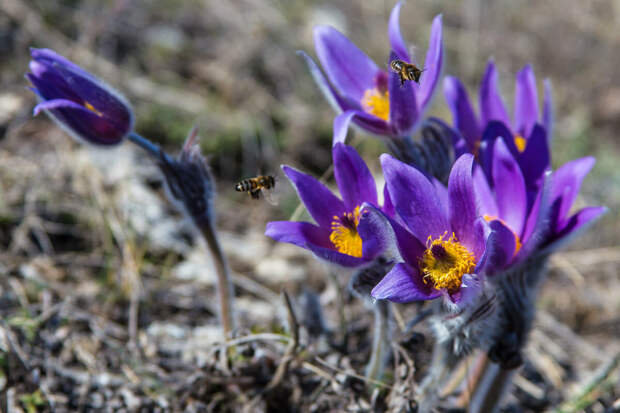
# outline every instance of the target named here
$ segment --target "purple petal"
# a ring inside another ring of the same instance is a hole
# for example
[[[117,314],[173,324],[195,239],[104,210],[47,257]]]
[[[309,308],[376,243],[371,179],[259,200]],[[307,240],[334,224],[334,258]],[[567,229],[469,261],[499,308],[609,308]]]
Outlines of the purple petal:
[[[461,281],[461,286],[457,292],[452,294],[447,294],[453,303],[457,304],[457,308],[464,308],[471,304],[475,303],[483,288],[483,281],[480,275],[474,274],[464,274]]]
[[[596,162],[593,157],[586,157],[568,162],[560,167],[558,170],[553,173],[553,182],[552,187],[551,202],[555,202],[561,197],[557,220],[561,223],[569,212],[577,196],[583,180],[590,171]]]
[[[324,260],[337,265],[345,267],[358,267],[369,263],[366,259],[343,254],[333,249],[333,247],[329,248],[321,247],[314,244],[307,244],[306,248],[313,252],[317,257]]]
[[[392,131],[388,123],[377,117],[360,110],[351,109],[344,112],[335,117],[333,125],[334,132],[333,145],[337,143],[344,143],[346,139],[347,134],[351,121],[368,132],[380,135],[391,135]]]
[[[337,184],[346,209],[351,211],[366,202],[377,205],[377,193],[375,181],[370,171],[365,163],[354,148],[338,142],[333,148],[333,153],[334,173]]]
[[[421,113],[430,101],[436,85],[441,75],[443,60],[442,22],[442,15],[437,15],[434,19],[432,24],[428,50],[424,64],[424,71],[421,76],[418,100]]]
[[[414,301],[435,299],[440,296],[441,292],[433,288],[430,283],[424,283],[423,278],[415,268],[403,263],[398,263],[393,268],[377,285],[370,294],[376,299],[385,299],[393,302],[404,303]]]
[[[361,109],[361,106],[358,101],[354,101],[348,100],[341,96],[330,84],[325,77],[323,73],[313,59],[304,52],[302,51],[297,51],[297,54],[303,58],[307,66],[314,81],[332,108],[337,112],[339,112],[350,109]]]
[[[551,81],[545,78],[544,83],[543,111],[543,117],[542,121],[545,128],[549,146],[553,137],[553,103],[552,98]]]
[[[340,92],[356,101],[361,101],[365,91],[374,87],[374,80],[379,68],[371,59],[346,37],[334,28],[326,26],[317,26],[314,30],[314,37],[315,49],[322,66],[331,82]]]
[[[388,190],[387,185],[384,184],[383,191],[383,205],[382,210],[387,216],[391,218],[395,216],[395,211],[394,206],[389,195],[389,191]]]
[[[406,82],[401,85],[400,78],[397,73],[390,71],[388,81],[389,103],[390,107],[389,114],[389,121],[399,136],[404,136],[409,134],[419,118],[419,112],[416,100],[416,96],[413,89],[412,82]],[[391,52],[390,61],[396,58],[395,52]]]
[[[34,116],[38,115],[42,111],[63,108],[67,108],[79,110],[86,112],[90,112],[87,108],[73,101],[65,99],[54,99],[52,100],[44,101],[36,105],[32,112]]]
[[[515,254],[516,242],[515,234],[499,220],[494,220],[489,223],[491,231],[487,239],[485,251],[485,263],[484,272],[490,275],[497,273],[509,265],[513,259]]]
[[[502,122],[506,125],[510,125],[510,120],[498,89],[498,75],[493,61],[489,61],[481,84],[479,100],[480,100],[480,110],[481,124],[484,125],[492,120],[496,120]]]
[[[56,123],[71,136],[82,143],[86,142],[99,145],[115,145],[121,142],[130,130],[119,129],[117,124],[109,121],[107,118],[100,116],[80,105],[63,99],[57,99],[47,102],[43,102],[36,106],[34,111],[36,115],[39,111],[44,110],[50,117]]]
[[[453,166],[450,174],[448,186],[450,214],[449,213],[451,227],[459,242],[460,242],[471,250],[476,243],[476,239],[474,230],[474,223],[478,216],[478,212],[476,206],[476,200],[473,183],[472,173],[474,157],[470,154],[465,154],[458,159]]]
[[[31,58],[35,61],[41,62],[44,65],[50,66],[55,64],[58,65],[62,65],[71,69],[75,73],[81,76],[89,78],[95,81],[97,80],[94,76],[77,65],[69,60],[50,49],[44,49],[30,48]]]
[[[268,223],[266,228],[265,235],[270,237],[277,241],[290,243],[309,250],[314,253],[317,257],[335,264],[347,267],[354,267],[362,265],[366,263],[364,259],[351,256],[340,253],[333,249],[333,246],[329,240],[329,232],[310,223],[304,222],[276,221]]]
[[[366,263],[364,259],[351,256],[340,253],[334,250],[333,246],[329,240],[329,231],[306,222],[277,221],[268,223],[266,228],[265,235],[270,237],[277,241],[291,243],[311,251],[319,258],[335,264],[347,267],[354,267],[362,265]]]
[[[448,189],[445,185],[435,178],[431,178],[433,184],[435,188],[438,198],[439,198],[440,206],[443,210],[444,216],[448,217],[450,212],[449,211],[449,196]]]
[[[548,172],[544,175],[542,184],[531,208],[523,231],[521,237],[522,246],[517,255],[516,261],[524,260],[534,253],[538,253],[540,245],[548,240],[551,233],[553,206],[550,201],[551,195],[553,174]]]
[[[277,241],[293,244],[306,249],[308,244],[312,244],[323,247],[330,247],[332,245],[329,239],[329,231],[310,223],[306,222],[276,221],[267,223],[265,235]]]
[[[486,239],[490,231],[490,229],[485,219],[479,216],[474,223],[473,227],[474,239],[474,243],[469,248],[474,255],[479,263],[485,251],[486,245]]]
[[[282,168],[284,172],[295,187],[301,200],[305,205],[308,211],[320,227],[325,228],[330,228],[335,216],[340,216],[346,212],[343,202],[339,199],[326,187],[316,179],[293,168],[284,165]]]
[[[515,99],[515,129],[522,137],[526,137],[530,136],[531,131],[538,119],[538,103],[535,77],[531,65],[527,64],[523,69],[518,72],[516,80]]]
[[[400,10],[402,6],[402,2],[398,2],[394,7],[390,15],[388,26],[388,35],[391,47],[391,48],[396,54],[398,58],[407,62],[411,62],[407,48],[406,44],[403,39],[401,34],[399,22],[399,18]]]
[[[519,163],[524,176],[527,188],[535,188],[539,182],[544,172],[550,168],[551,157],[546,132],[544,128],[537,123],[533,129],[527,140],[527,145],[524,151],[519,158]]]
[[[514,143],[512,132],[508,129],[507,124],[497,121],[490,121],[487,125],[483,133],[479,151],[480,162],[487,177],[492,177],[492,172],[493,162],[494,146],[497,139],[501,137],[505,139],[504,143],[508,145],[510,152],[515,158],[519,156],[519,152]]]
[[[606,207],[586,207],[581,210],[571,217],[561,231],[554,237],[554,241],[548,246],[545,247],[545,252],[549,252],[557,250],[565,245],[588,228],[599,218],[608,211]]]
[[[502,137],[495,142],[493,161],[493,179],[500,219],[504,220],[507,224],[515,233],[520,234],[524,226],[526,215],[527,197],[524,179],[518,164],[509,151]]]
[[[357,229],[359,234],[362,239],[362,255],[366,260],[371,260],[382,254],[388,253],[393,257],[397,251],[396,236],[388,219],[379,209],[369,204],[364,204],[360,220]]]
[[[476,165],[475,164],[473,174],[473,183],[478,205],[479,214],[483,216],[486,215],[492,217],[498,217],[499,215],[497,204],[495,197],[480,166]]]
[[[437,238],[450,229],[447,219],[440,205],[440,200],[433,185],[426,176],[414,168],[401,162],[386,154],[382,154],[381,161],[384,175],[389,192],[397,212],[417,239],[424,242],[429,236]]]
[[[416,267],[426,248],[426,246],[421,242],[402,225],[395,219],[389,219],[391,225],[394,232],[400,257],[408,264]]]
[[[475,114],[473,110],[467,93],[460,80],[454,77],[449,76],[444,79],[444,94],[448,105],[452,113],[454,126],[458,129],[465,139],[467,143],[469,150],[473,152],[481,138],[481,131]]]

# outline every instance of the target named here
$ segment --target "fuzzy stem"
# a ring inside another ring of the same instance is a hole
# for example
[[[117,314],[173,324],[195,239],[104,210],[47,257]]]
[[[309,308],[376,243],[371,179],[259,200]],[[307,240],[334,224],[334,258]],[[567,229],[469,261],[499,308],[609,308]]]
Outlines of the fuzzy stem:
[[[149,140],[134,132],[131,132],[128,136],[128,140],[133,143],[140,147],[156,159],[158,159],[161,153],[163,152],[160,147]]]
[[[216,231],[210,219],[197,219],[194,216],[192,220],[204,238],[215,262],[220,309],[219,314],[225,340],[231,339],[231,334],[234,329],[233,296],[233,288],[230,273],[225,255],[218,241]],[[145,150],[148,153],[161,165],[160,160],[163,159],[166,163],[171,164],[172,160],[167,153],[163,151],[160,147],[147,139],[133,132],[128,135],[128,140]]]
[[[379,300],[373,306],[375,321],[373,342],[370,360],[366,367],[366,378],[370,380],[380,381],[382,376],[389,349],[389,303],[383,300]]]
[[[203,220],[203,222],[196,222],[201,232],[214,259],[218,283],[218,291],[220,311],[220,317],[225,339],[231,338],[231,334],[234,329],[233,296],[233,286],[231,280],[230,273],[226,258],[217,238],[216,232],[210,220]]]

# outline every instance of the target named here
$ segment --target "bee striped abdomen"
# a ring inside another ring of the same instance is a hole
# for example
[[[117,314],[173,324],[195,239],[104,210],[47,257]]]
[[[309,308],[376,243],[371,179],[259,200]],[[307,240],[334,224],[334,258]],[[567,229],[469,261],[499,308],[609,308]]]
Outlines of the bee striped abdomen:
[[[259,199],[262,190],[272,190],[275,186],[275,178],[270,175],[265,175],[246,179],[240,182],[235,185],[235,190],[239,192],[247,192],[254,199]]]

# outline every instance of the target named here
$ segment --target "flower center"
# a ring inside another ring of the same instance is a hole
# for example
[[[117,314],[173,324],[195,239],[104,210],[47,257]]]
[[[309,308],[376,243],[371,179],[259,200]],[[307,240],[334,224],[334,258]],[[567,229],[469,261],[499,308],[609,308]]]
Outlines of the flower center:
[[[450,292],[456,291],[461,285],[462,276],[474,270],[475,266],[475,257],[468,249],[457,241],[454,232],[449,239],[444,240],[447,232],[440,237],[434,240],[429,236],[426,244],[427,248],[424,253],[420,261],[420,264],[424,277],[425,284],[429,278],[436,289],[445,289]]]
[[[335,215],[331,225],[332,230],[329,238],[332,243],[339,252],[348,255],[356,257],[362,257],[362,240],[357,231],[357,227],[360,219],[360,208],[358,205],[353,212],[345,213],[339,217]]]
[[[85,107],[89,110],[93,112],[99,116],[103,116],[103,114],[99,111],[91,104],[89,102],[85,101],[84,104]]]
[[[388,90],[382,91],[375,87],[375,88],[366,90],[363,97],[361,101],[362,106],[365,111],[382,119],[388,122],[389,116],[389,95]]]
[[[520,238],[503,220],[496,217],[485,214],[483,218],[488,222],[495,220],[502,222],[505,226],[511,230],[515,239],[515,250],[513,255],[516,255],[522,246],[522,244],[520,240]]]
[[[515,134],[514,141],[515,145],[520,153],[521,153],[525,150],[526,144],[527,142],[525,138],[519,134],[517,134],[516,136]]]

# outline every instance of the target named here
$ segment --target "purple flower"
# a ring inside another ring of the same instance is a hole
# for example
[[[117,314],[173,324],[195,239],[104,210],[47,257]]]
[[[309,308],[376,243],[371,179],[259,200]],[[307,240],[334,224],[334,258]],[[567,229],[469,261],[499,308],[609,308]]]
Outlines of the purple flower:
[[[130,106],[123,97],[103,82],[73,63],[49,49],[32,49],[31,51],[30,72],[26,76],[34,87],[32,89],[40,99],[40,103],[34,108],[34,114],[44,111],[64,129],[70,134],[78,139],[99,145],[114,145],[120,143],[133,129],[133,115]]]
[[[556,171],[547,173],[530,203],[525,177],[519,164],[503,138],[498,138],[494,145],[491,169],[490,184],[480,166],[474,165],[474,184],[479,212],[495,232],[494,237],[502,241],[493,245],[487,256],[496,272],[522,261],[534,254],[547,253],[556,249],[572,238],[580,230],[585,228],[606,211],[605,207],[587,207],[572,215],[569,212],[576,198],[583,179],[594,165],[594,159],[590,157],[579,159],[565,164]]]
[[[390,226],[384,226],[384,231],[392,231],[403,262],[396,264],[393,268],[372,291],[372,296],[377,299],[385,299],[396,302],[434,299],[441,296],[448,297],[450,301],[459,305],[465,305],[478,296],[483,284],[482,274],[488,266],[488,241],[502,242],[479,215],[472,176],[474,157],[468,153],[458,159],[452,168],[447,189],[437,181],[432,181],[418,170],[387,155],[382,156],[381,161],[388,191],[398,217],[390,221]],[[378,211],[369,208],[368,215],[379,215]]]
[[[283,170],[297,190],[299,196],[316,223],[283,221],[271,222],[267,224],[265,235],[278,241],[291,243],[310,250],[320,258],[342,266],[353,267],[368,263],[380,255],[386,244],[373,233],[374,224],[365,219],[361,211],[363,203],[378,206],[376,185],[371,172],[354,148],[338,143],[333,148],[334,175],[343,200],[337,197],[325,186],[314,178],[288,166],[283,166]]]
[[[509,118],[497,86],[497,74],[494,63],[489,61],[482,82],[479,96],[480,118],[476,116],[464,87],[457,78],[448,76],[444,81],[444,94],[453,115],[454,126],[460,131],[464,141],[458,151],[465,150],[478,156],[486,174],[490,178],[494,142],[499,136],[503,137],[508,148],[518,162],[523,172],[528,190],[535,190],[539,187],[543,173],[550,167],[550,158],[549,141],[552,131],[551,89],[549,80],[545,81],[542,115],[539,113],[537,91],[535,78],[531,65],[526,65],[516,76],[514,115],[512,123]]]
[[[443,59],[442,30],[442,20],[440,15],[434,19],[431,29],[430,41],[419,84],[409,81],[402,85],[398,74],[378,66],[362,51],[342,34],[332,27],[319,26],[314,29],[314,36],[316,53],[327,78],[310,57],[300,52],[305,59],[315,81],[327,99],[339,114],[334,121],[334,143],[345,141],[348,126],[352,120],[356,125],[373,134],[390,137],[400,137],[410,135],[418,122],[429,103],[441,72]],[[391,12],[388,28],[388,34],[392,50],[389,61],[397,59],[413,63],[399,29],[399,15],[402,4],[400,1]]]

